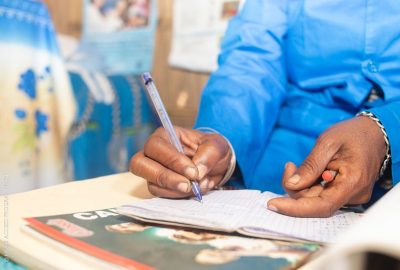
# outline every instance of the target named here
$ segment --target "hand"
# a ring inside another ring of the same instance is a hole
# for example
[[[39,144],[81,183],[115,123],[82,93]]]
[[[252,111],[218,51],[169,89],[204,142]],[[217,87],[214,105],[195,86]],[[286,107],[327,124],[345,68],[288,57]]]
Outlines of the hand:
[[[192,195],[190,180],[199,182],[202,193],[205,193],[218,185],[227,170],[232,155],[230,147],[224,137],[218,134],[212,134],[184,128],[175,127],[178,136],[184,148],[185,154],[179,153],[170,142],[166,132],[162,127],[156,130],[145,144],[144,149],[132,157],[130,168],[131,172],[146,179],[148,183],[148,189],[154,195],[159,197],[178,198],[188,197]]]
[[[373,120],[365,116],[361,116],[336,124],[324,132],[318,139],[310,154],[298,169],[291,161],[286,166],[283,178],[283,186],[290,197],[273,199],[268,202],[268,209],[287,215],[302,217],[328,217],[345,204],[361,204],[369,201],[375,181],[378,179],[380,168],[386,153],[386,146],[382,132]],[[323,187],[319,183],[321,175],[326,170],[332,170],[338,172],[334,180]]]

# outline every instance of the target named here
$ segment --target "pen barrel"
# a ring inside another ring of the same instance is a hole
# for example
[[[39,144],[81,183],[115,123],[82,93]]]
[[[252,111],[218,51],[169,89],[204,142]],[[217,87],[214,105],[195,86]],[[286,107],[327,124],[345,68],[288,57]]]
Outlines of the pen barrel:
[[[168,115],[167,112],[155,85],[154,82],[149,74],[147,74],[142,76],[148,93],[154,107],[160,120],[168,135],[170,141],[172,145],[176,148],[179,153],[185,153],[177,135]]]
[[[202,197],[200,187],[198,183],[199,182],[193,181],[191,182],[192,190],[193,192],[198,201],[202,201]]]

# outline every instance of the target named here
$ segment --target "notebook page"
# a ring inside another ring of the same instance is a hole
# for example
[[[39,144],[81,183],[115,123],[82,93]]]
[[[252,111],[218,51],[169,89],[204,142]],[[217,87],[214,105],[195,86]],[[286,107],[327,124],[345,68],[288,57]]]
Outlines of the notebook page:
[[[174,200],[172,199],[154,198],[145,200],[139,200],[129,205],[125,205],[119,208],[118,212],[125,215],[147,219],[180,223],[204,227],[212,229],[221,229],[229,231],[234,231],[250,209],[254,208],[255,203],[260,200],[261,192],[254,190],[223,190],[219,191],[213,191],[203,196],[203,204],[193,199]]]
[[[299,218],[282,215],[267,209],[267,201],[277,196],[278,195],[268,192],[264,192],[261,196],[262,199],[248,212],[246,220],[240,224],[242,229],[246,231],[245,227],[252,227],[262,229],[267,233],[270,231],[293,237],[314,241],[326,243],[335,242],[337,236],[347,229],[356,221],[361,218],[361,215],[353,212],[338,212],[333,216],[329,218]]]

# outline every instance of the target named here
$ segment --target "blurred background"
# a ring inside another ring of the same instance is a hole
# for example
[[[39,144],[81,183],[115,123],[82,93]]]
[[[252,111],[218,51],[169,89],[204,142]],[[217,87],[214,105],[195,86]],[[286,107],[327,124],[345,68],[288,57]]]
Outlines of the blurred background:
[[[159,14],[155,39],[154,62],[152,72],[165,105],[174,124],[180,126],[191,127],[195,119],[200,98],[201,91],[205,84],[208,78],[208,73],[204,72],[194,72],[182,69],[171,67],[168,62],[169,55],[171,50],[173,25],[173,0],[157,0]],[[57,32],[80,39],[82,32],[83,10],[82,0],[56,1],[58,0],[45,0],[55,25]],[[196,11],[193,9],[192,14]]]
[[[0,93],[1,110],[0,131],[3,135],[0,139],[0,179],[4,186],[0,193],[14,193],[61,183],[72,180],[79,180],[128,171],[130,157],[142,148],[149,135],[160,125],[148,100],[140,76],[143,72],[150,71],[154,78],[162,99],[174,125],[190,127],[194,124],[202,91],[211,72],[217,68],[217,58],[222,39],[230,19],[237,13],[244,1],[236,0],[73,0],[66,1],[49,0],[0,0],[0,27],[4,33],[0,40],[1,82],[3,87]]]

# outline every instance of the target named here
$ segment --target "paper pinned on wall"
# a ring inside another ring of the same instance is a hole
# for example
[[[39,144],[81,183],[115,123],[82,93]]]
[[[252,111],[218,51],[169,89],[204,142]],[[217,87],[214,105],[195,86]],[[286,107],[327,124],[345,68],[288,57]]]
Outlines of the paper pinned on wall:
[[[216,70],[217,66],[217,59],[220,49],[220,45],[224,34],[228,24],[229,19],[237,14],[245,0],[175,0],[174,5],[173,36],[171,53],[169,57],[169,62],[172,66],[200,72],[210,72]]]
[[[83,32],[81,45],[78,52],[74,57],[73,61],[80,63],[88,70],[95,72],[101,72],[109,75],[118,74],[139,74],[152,69],[155,34],[157,26],[157,19],[158,17],[156,0],[106,0],[98,1],[84,0],[83,25]]]

